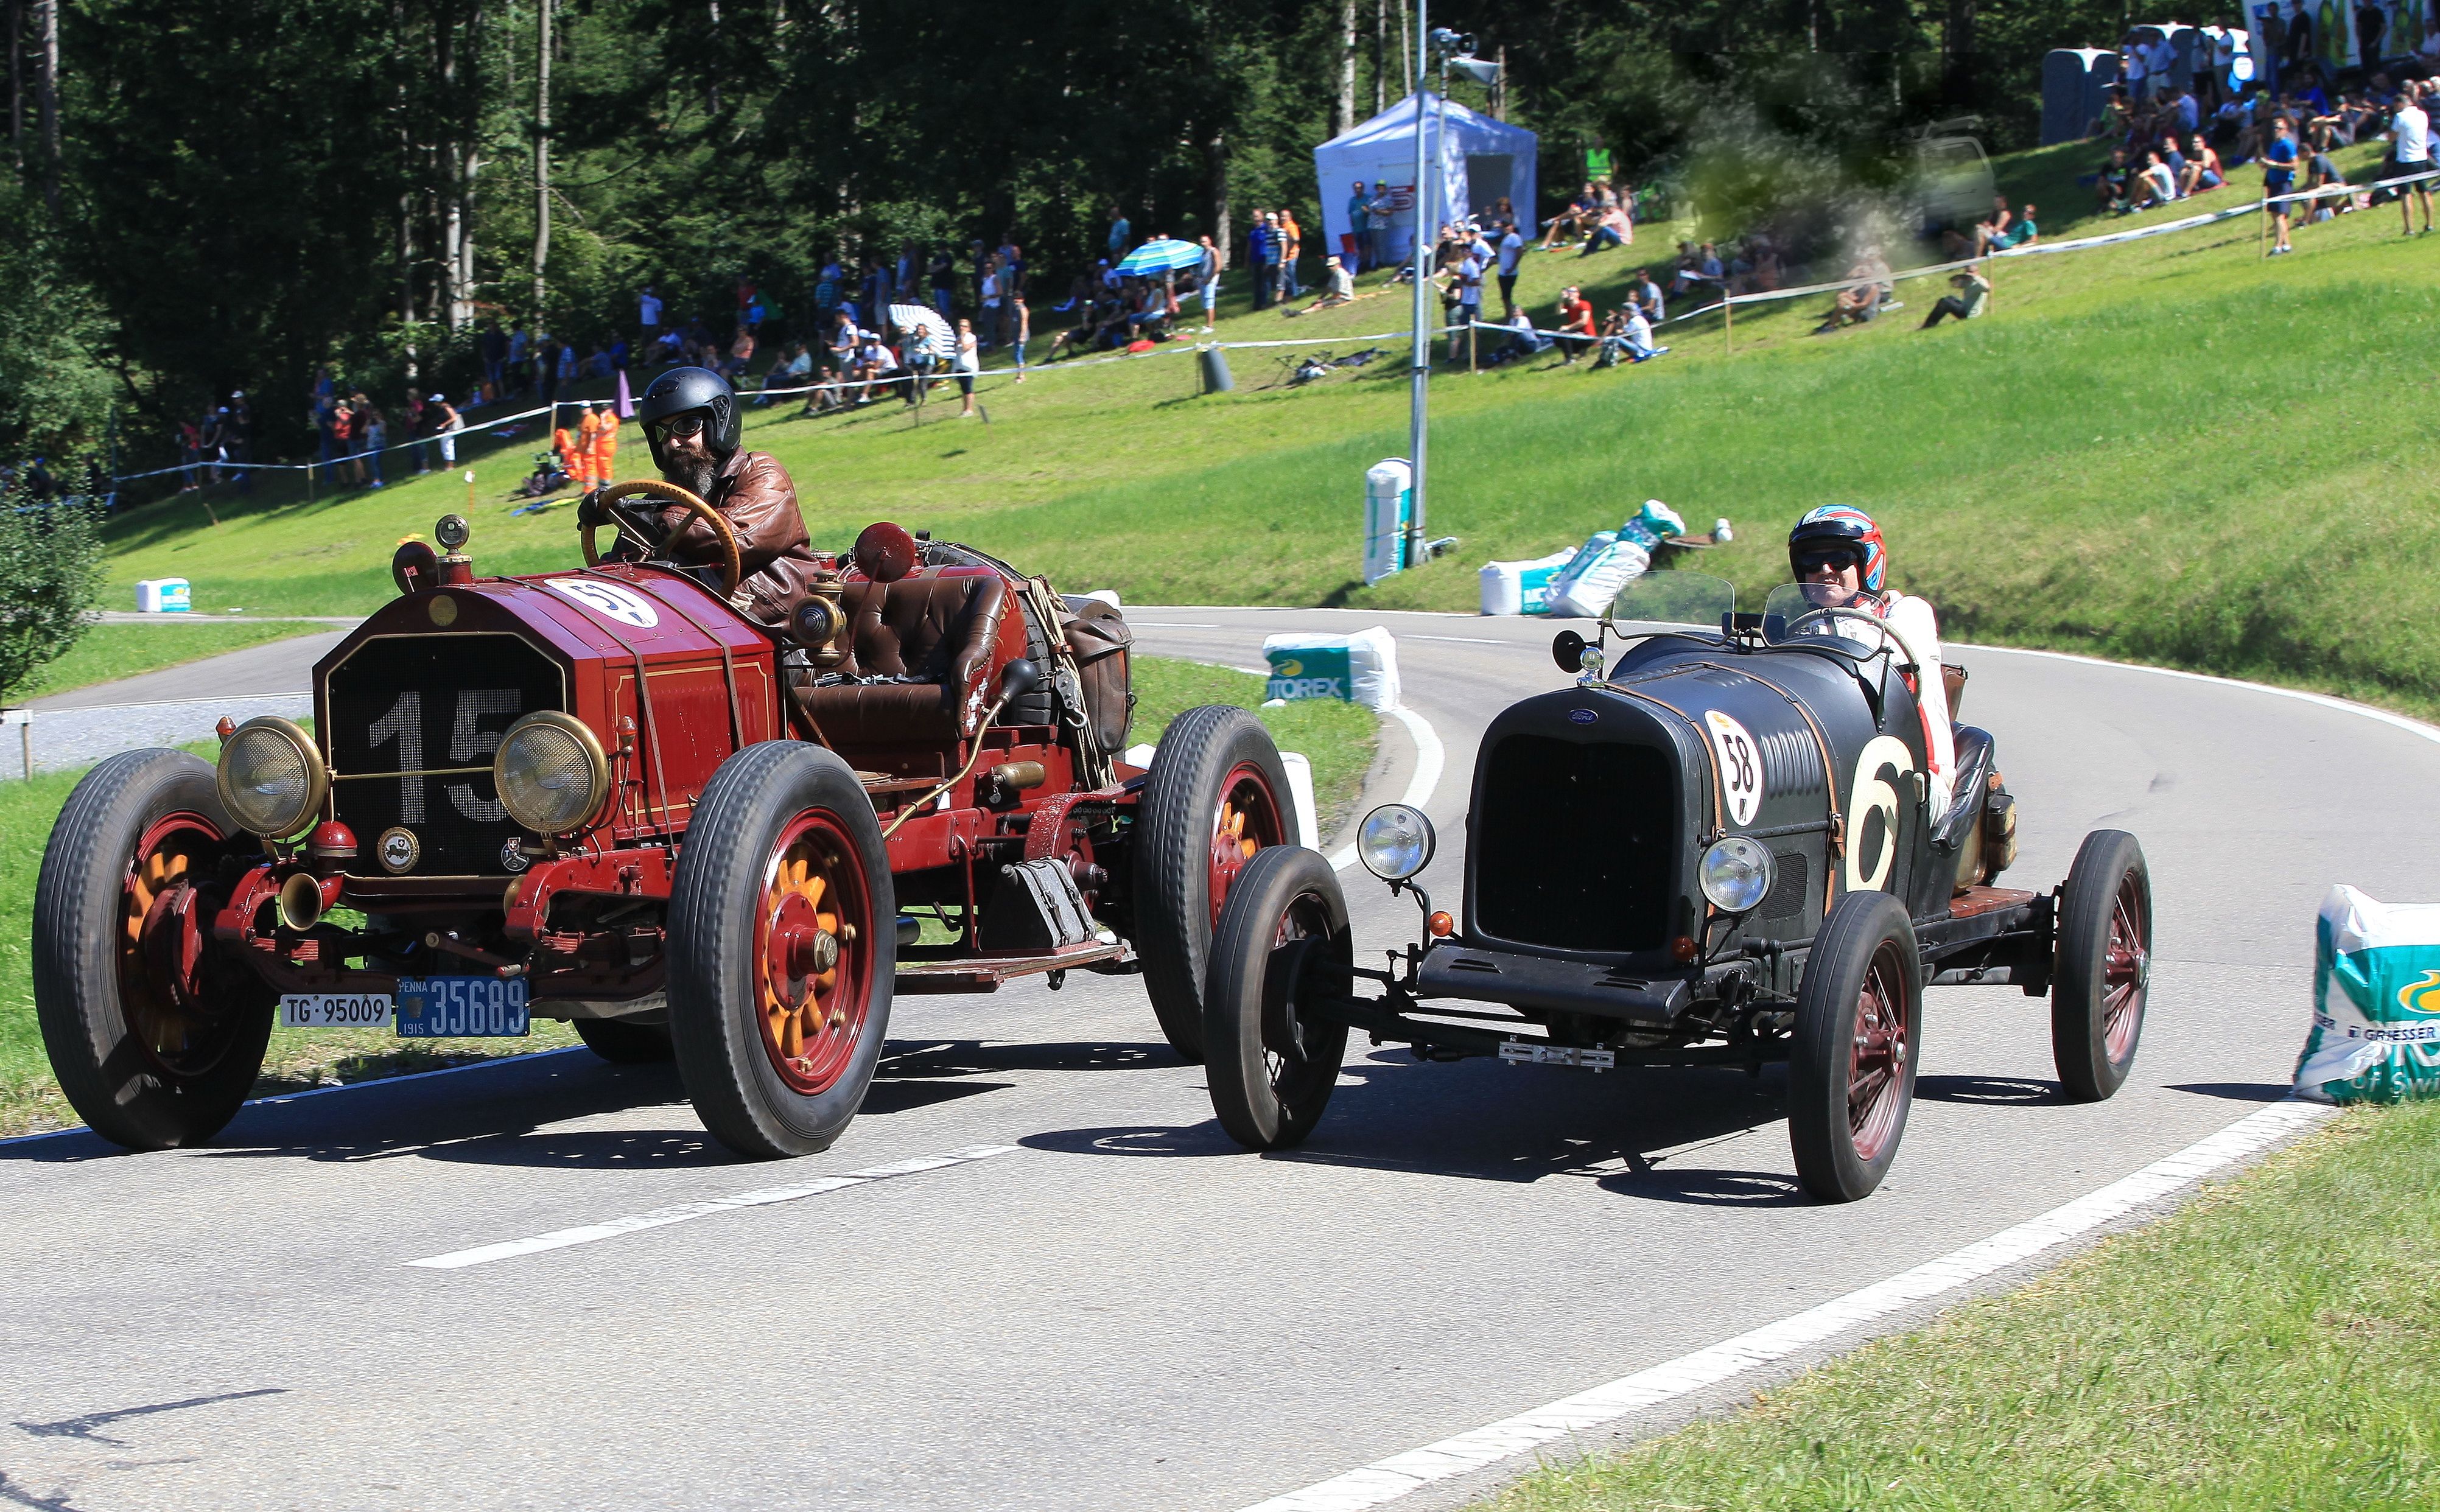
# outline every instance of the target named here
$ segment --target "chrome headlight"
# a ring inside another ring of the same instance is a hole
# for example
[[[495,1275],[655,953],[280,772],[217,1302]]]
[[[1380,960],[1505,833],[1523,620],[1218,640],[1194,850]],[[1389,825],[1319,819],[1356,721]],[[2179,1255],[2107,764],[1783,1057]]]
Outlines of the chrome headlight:
[[[494,757],[493,774],[499,801],[518,824],[538,834],[558,835],[579,827],[598,810],[609,788],[608,763],[600,741],[586,725],[563,712],[543,711],[520,719],[505,733]]]
[[[286,838],[305,827],[321,806],[328,791],[328,772],[312,738],[294,721],[275,716],[260,716],[238,727],[220,752],[215,781],[222,805],[242,828],[271,841]]]
[[[1732,916],[1746,914],[1760,904],[1770,891],[1774,878],[1774,859],[1767,846],[1749,836],[1730,836],[1716,842],[1704,851],[1698,863],[1698,883],[1705,897],[1718,909]]]
[[[1403,881],[1420,873],[1432,860],[1436,847],[1436,835],[1430,821],[1418,808],[1395,803],[1378,807],[1366,815],[1360,826],[1356,843],[1357,853],[1366,868],[1386,881]]]

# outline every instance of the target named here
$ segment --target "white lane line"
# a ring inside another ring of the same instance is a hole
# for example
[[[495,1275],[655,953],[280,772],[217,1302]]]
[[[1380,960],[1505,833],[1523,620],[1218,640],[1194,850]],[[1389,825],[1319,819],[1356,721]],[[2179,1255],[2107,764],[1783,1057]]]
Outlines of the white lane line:
[[[1399,801],[1420,809],[1428,802],[1442,774],[1444,763],[1444,749],[1430,723],[1413,710],[1401,705],[1388,711],[1408,730],[1416,747],[1416,767],[1406,791]],[[1342,871],[1356,863],[1357,854],[1353,842],[1327,859],[1335,871]]]
[[[565,1248],[740,1209],[786,1202],[880,1181],[972,1163],[1013,1152],[1021,1147],[998,1145],[971,1147],[938,1157],[919,1158],[836,1176],[667,1207],[607,1221],[404,1262],[407,1266],[439,1270],[457,1270],[526,1254]]]
[[[2368,704],[2303,690],[2180,669],[2032,649],[1957,643],[1956,649],[2039,658],[2147,673],[2165,677],[2241,688],[2309,703],[2367,718],[2440,744],[2440,727]]]
[[[1405,638],[1426,641],[1511,647],[1530,645],[1530,641],[1525,640],[1411,633]]]
[[[2024,1223],[1869,1287],[1734,1338],[1536,1409],[1255,1504],[1244,1512],[1355,1512],[1382,1504],[1436,1482],[1465,1474],[1594,1427],[1621,1419],[1727,1380],[2033,1257],[2230,1165],[2335,1112],[2334,1109],[2290,1099],[2261,1109],[2164,1160]]]
[[[276,1107],[319,1095],[366,1090],[510,1065],[523,1065],[577,1053],[583,1046],[568,1046],[564,1048],[496,1057],[425,1072],[374,1078],[340,1085],[319,1087],[248,1100],[243,1107]],[[77,1126],[0,1140],[0,1147],[92,1132],[88,1126]]]
[[[1196,622],[1169,622],[1130,620],[1130,628],[1175,628],[1197,629],[1220,629],[1225,627],[1217,623]]]

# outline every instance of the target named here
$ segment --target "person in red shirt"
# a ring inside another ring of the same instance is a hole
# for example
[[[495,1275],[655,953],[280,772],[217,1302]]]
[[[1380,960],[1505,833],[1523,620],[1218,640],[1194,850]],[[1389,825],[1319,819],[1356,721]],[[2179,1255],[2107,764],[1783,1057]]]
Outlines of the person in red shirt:
[[[1566,363],[1572,365],[1593,343],[1597,336],[1592,307],[1575,285],[1563,289],[1558,305],[1555,339],[1563,348]]]

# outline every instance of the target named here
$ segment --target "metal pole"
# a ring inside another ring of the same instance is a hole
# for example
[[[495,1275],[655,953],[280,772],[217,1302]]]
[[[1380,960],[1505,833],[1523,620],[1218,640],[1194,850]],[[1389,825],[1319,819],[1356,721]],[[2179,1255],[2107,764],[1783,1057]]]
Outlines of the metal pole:
[[[1722,308],[1724,326],[1724,353],[1732,354],[1733,348],[1732,317],[1732,300],[1724,284],[1723,291]]]
[[[1425,100],[1429,67],[1426,0],[1415,0],[1415,66],[1411,80],[1414,99],[1415,166],[1414,242],[1411,252],[1413,288],[1409,461],[1411,468],[1410,509],[1405,556],[1407,566],[1419,565],[1423,555],[1426,489],[1426,404],[1430,359],[1426,229],[1430,222],[1433,195],[1426,170]]]

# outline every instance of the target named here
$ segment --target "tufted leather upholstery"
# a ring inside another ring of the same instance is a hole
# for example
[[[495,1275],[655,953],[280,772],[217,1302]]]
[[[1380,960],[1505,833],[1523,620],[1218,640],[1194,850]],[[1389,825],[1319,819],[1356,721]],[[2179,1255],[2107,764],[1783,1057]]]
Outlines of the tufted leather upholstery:
[[[916,576],[887,584],[856,579],[846,584],[844,606],[849,622],[850,657],[837,670],[854,676],[918,676],[923,682],[798,686],[792,689],[833,743],[866,746],[949,740],[974,734],[990,693],[987,683],[1007,592],[997,575],[972,576]]]

